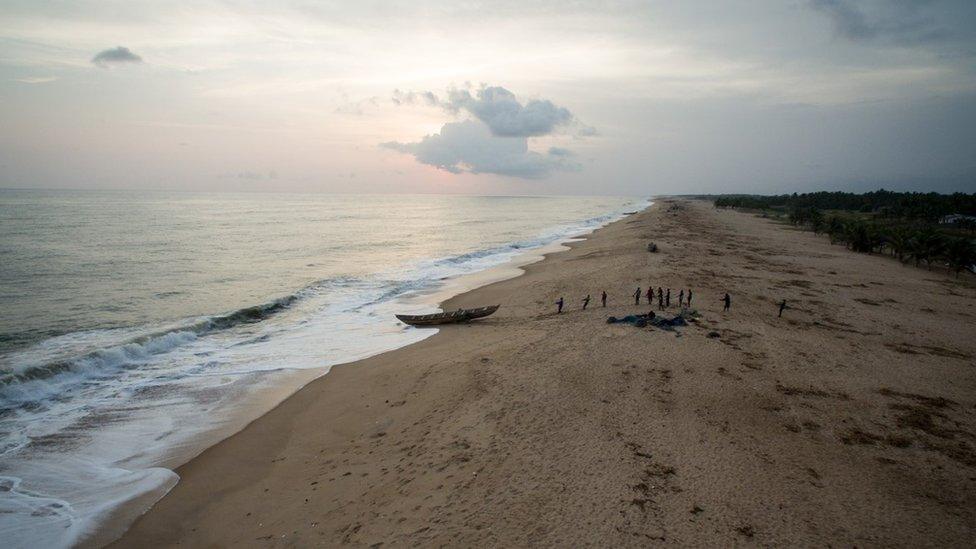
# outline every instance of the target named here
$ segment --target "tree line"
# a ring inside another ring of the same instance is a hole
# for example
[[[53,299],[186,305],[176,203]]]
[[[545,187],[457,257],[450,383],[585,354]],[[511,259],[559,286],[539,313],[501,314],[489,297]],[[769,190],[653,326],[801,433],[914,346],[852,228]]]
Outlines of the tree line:
[[[872,213],[882,218],[913,220],[935,223],[944,216],[955,214],[976,216],[976,194],[956,193],[950,194],[907,192],[897,192],[881,190],[860,194],[841,192],[822,192],[765,196],[753,195],[724,195],[715,198],[715,206],[756,209],[772,209],[787,210],[805,208],[812,208],[820,210],[837,210],[853,212]]]
[[[971,235],[976,232],[976,224],[971,220],[964,220],[953,225],[953,229],[941,228],[937,222],[945,216],[955,214],[976,216],[976,194],[900,193],[882,190],[862,194],[827,192],[772,196],[740,195],[725,195],[714,198],[715,207],[724,207],[769,210],[785,215],[790,223],[830,237],[832,243],[842,243],[855,252],[870,253],[889,253],[903,263],[909,262],[929,267],[940,262],[957,274],[965,270],[972,272],[976,269],[976,246]]]

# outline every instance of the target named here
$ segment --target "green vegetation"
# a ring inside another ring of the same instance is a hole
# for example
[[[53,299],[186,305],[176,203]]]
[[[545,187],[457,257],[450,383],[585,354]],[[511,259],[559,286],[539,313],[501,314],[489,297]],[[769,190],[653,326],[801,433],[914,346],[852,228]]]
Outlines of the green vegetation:
[[[715,207],[761,210],[765,215],[782,218],[794,225],[810,229],[816,233],[828,235],[832,243],[842,243],[855,252],[868,253],[889,253],[900,261],[930,267],[934,264],[941,264],[957,274],[965,270],[972,272],[976,269],[976,220],[963,218],[951,224],[940,224],[940,220],[951,215],[976,216],[976,194],[899,193],[882,190],[861,194],[830,192],[769,196],[745,195],[725,195],[714,198]]]
[[[716,206],[755,209],[784,209],[788,210],[810,208],[820,210],[837,210],[851,212],[871,213],[883,218],[919,220],[935,223],[944,216],[953,214],[976,215],[976,194],[955,193],[950,195],[934,193],[902,193],[882,190],[861,194],[838,192],[821,192],[800,194],[767,196],[745,195],[723,195],[715,199]]]

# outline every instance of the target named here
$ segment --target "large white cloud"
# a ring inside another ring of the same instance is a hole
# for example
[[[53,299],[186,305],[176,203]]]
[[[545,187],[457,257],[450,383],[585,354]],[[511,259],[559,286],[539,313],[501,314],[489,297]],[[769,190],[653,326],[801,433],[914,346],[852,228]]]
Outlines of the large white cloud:
[[[489,173],[515,177],[533,179],[545,177],[554,171],[578,170],[580,166],[571,160],[572,153],[564,149],[552,148],[545,154],[528,150],[527,137],[497,137],[484,122],[473,120],[445,124],[439,133],[428,135],[416,143],[387,142],[380,146],[413,155],[417,161],[454,173]]]
[[[465,113],[471,117],[466,121],[445,124],[439,133],[426,136],[418,142],[409,143],[389,142],[381,146],[412,155],[420,162],[454,173],[488,173],[532,179],[545,177],[557,170],[579,170],[579,165],[573,159],[575,154],[566,148],[553,147],[544,153],[529,150],[528,138],[555,134],[567,126],[573,126],[577,136],[595,135],[595,129],[579,122],[569,110],[544,99],[533,99],[523,103],[511,91],[499,86],[482,86],[473,92],[468,84],[466,88],[451,88],[444,99],[430,91],[419,92],[394,90],[392,101],[399,106],[416,104],[439,107],[455,115]]]
[[[520,102],[514,93],[503,87],[483,85],[473,93],[468,89],[454,88],[448,90],[446,99],[442,99],[430,91],[419,92],[394,90],[392,101],[397,105],[410,104],[422,104],[430,106],[439,106],[452,113],[466,112],[485,123],[491,130],[494,135],[504,137],[534,137],[552,134],[562,127],[573,125],[586,129],[585,135],[593,135],[595,130],[578,122],[575,117],[568,109],[561,107],[546,99],[531,99],[524,103]]]
[[[568,124],[575,118],[568,109],[557,106],[549,100],[530,100],[523,105],[517,99],[515,95],[504,87],[481,87],[474,96],[467,90],[452,89],[448,97],[448,106],[456,110],[464,109],[489,126],[494,135],[508,137],[527,137],[549,135],[558,127]]]

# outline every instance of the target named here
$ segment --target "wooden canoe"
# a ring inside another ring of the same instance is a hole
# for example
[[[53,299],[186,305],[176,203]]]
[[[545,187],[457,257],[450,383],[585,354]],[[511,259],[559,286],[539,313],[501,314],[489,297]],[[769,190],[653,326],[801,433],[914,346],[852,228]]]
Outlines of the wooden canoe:
[[[458,309],[457,311],[437,313],[424,315],[395,315],[398,319],[406,324],[417,326],[426,326],[466,322],[476,319],[486,317],[494,313],[501,305],[494,305],[479,308],[467,309]]]

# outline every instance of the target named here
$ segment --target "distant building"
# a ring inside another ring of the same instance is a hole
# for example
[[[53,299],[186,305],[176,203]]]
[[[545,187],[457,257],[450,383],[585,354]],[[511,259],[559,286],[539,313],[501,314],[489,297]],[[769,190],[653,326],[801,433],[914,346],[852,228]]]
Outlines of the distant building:
[[[965,222],[972,223],[976,222],[976,216],[965,215],[959,214],[953,214],[942,217],[940,220],[940,224],[946,224],[944,225],[961,223]]]

